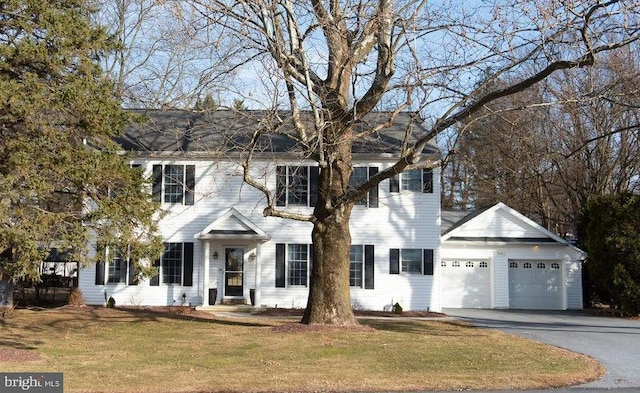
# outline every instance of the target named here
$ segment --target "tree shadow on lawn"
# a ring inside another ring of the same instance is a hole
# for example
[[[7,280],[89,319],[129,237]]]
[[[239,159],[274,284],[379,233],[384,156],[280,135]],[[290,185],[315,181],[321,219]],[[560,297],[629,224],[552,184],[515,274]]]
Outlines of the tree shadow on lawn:
[[[1,323],[3,334],[0,338],[0,346],[32,350],[43,344],[43,340],[36,340],[38,336],[54,332],[62,334],[66,331],[71,331],[89,328],[97,323],[103,326],[111,324],[159,322],[169,320],[186,321],[228,326],[253,327],[269,327],[274,324],[266,322],[262,323],[258,322],[254,319],[238,320],[221,318],[205,312],[160,308],[130,307],[107,308],[100,306],[64,306],[56,308],[27,307],[31,315],[23,315],[15,314],[11,317],[2,319]],[[23,310],[16,310],[17,314]]]
[[[114,309],[136,319],[140,322],[144,322],[155,321],[160,322],[164,319],[183,321],[199,322],[227,326],[254,327],[269,327],[273,325],[266,321],[262,323],[253,318],[244,320],[240,319],[222,318],[206,311],[198,311],[189,307],[171,306],[165,307],[119,307]],[[98,310],[105,308],[97,307]]]
[[[409,334],[415,334],[446,337],[468,337],[469,333],[468,329],[469,325],[455,321],[445,320],[426,321],[406,319],[401,320],[395,319],[363,319],[359,321],[363,325],[368,326],[376,330],[398,333]],[[474,330],[474,335],[487,335],[478,330]]]

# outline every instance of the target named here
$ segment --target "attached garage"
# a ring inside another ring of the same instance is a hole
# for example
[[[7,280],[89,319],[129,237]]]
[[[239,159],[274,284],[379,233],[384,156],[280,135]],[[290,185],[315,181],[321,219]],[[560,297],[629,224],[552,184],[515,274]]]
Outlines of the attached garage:
[[[581,276],[582,262],[586,255],[582,251],[501,202],[483,209],[471,211],[442,211],[441,228],[441,262],[437,272],[440,292],[440,304],[442,308],[503,308],[553,310],[582,308],[582,293]]]
[[[509,308],[518,309],[533,309],[556,310],[563,309],[562,272],[560,268],[562,261],[528,260],[509,260]]]
[[[489,265],[490,261],[486,260],[465,260],[451,259],[447,260],[443,259],[441,262],[440,277],[441,282],[440,286],[441,290],[441,306],[451,308],[491,308],[491,277]]]

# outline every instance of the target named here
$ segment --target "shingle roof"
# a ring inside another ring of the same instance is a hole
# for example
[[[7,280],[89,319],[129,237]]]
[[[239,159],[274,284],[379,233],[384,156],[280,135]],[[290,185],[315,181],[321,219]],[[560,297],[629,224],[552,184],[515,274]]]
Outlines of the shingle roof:
[[[132,123],[116,140],[124,150],[150,153],[159,152],[208,153],[207,154],[241,152],[248,146],[255,131],[260,127],[270,130],[261,135],[258,146],[261,151],[272,153],[289,153],[302,152],[301,145],[290,136],[294,126],[289,119],[279,124],[274,121],[270,126],[264,119],[268,112],[251,110],[243,111],[220,110],[207,112],[198,112],[172,109],[170,110],[130,110],[144,121]],[[354,142],[353,153],[398,153],[408,126],[413,128],[413,135],[422,134],[423,126],[417,122],[413,113],[404,112],[397,115],[390,127],[370,134],[364,138]],[[369,115],[357,125],[357,131],[364,131],[388,119],[391,113],[385,112],[376,112]],[[429,144],[425,150],[425,154],[435,154],[439,151],[435,144]],[[288,112],[279,112],[281,119],[288,119]],[[305,122],[311,125],[309,113]]]

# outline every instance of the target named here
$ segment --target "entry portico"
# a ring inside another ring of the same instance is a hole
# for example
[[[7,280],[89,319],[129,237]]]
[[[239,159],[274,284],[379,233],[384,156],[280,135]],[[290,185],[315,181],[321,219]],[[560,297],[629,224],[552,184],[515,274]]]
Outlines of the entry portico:
[[[260,305],[260,275],[261,245],[272,238],[254,223],[234,208],[229,208],[226,212],[194,236],[202,245],[202,282],[198,284],[202,289],[202,306],[207,306],[225,302],[246,303],[251,296],[251,290],[254,290],[253,302],[256,306]],[[215,292],[216,298],[211,298]]]

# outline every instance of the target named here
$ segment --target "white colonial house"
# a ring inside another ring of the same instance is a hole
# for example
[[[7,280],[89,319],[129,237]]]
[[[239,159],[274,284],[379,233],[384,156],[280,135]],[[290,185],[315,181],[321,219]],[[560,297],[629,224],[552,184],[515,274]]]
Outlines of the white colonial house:
[[[238,160],[257,126],[266,126],[254,120],[263,114],[249,110],[241,115],[231,111],[200,113],[179,110],[137,111],[147,122],[132,125],[118,141],[124,150],[133,153],[131,164],[141,167],[153,181],[152,194],[166,213],[159,223],[166,251],[156,263],[160,274],[150,279],[137,281],[128,262],[115,258],[108,263],[82,267],[79,276],[79,286],[89,304],[102,304],[112,296],[118,305],[187,305],[205,307],[216,304],[244,303],[262,306],[303,308],[307,300],[311,260],[311,223],[264,216],[265,195],[243,182],[243,171]],[[352,303],[355,308],[379,310],[388,309],[397,302],[406,310],[440,310],[445,307],[581,308],[581,252],[525,217],[503,205],[474,213],[440,213],[440,170],[435,168],[410,171],[382,182],[354,207],[350,223],[352,241],[350,282]],[[313,210],[318,172],[317,162],[304,158],[289,138],[273,134],[258,144],[261,151],[254,157],[251,171],[254,178],[277,195],[277,206],[309,215]],[[354,146],[352,180],[357,184],[394,163],[407,127],[420,127],[409,114],[399,114],[389,128],[374,133],[365,141]],[[528,273],[549,271],[548,302],[538,300],[542,277]],[[425,154],[436,160],[440,155],[436,146],[429,146]],[[364,122],[358,126],[365,130],[369,123]],[[452,217],[460,218],[455,223],[446,220]],[[552,293],[561,293],[551,302]]]

